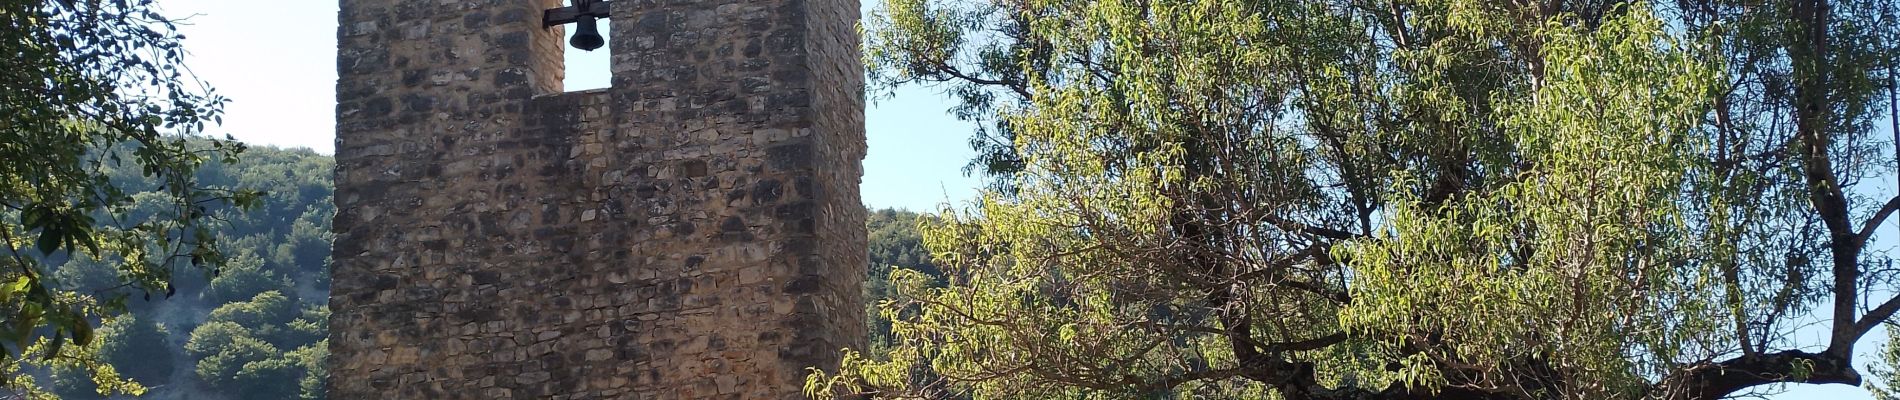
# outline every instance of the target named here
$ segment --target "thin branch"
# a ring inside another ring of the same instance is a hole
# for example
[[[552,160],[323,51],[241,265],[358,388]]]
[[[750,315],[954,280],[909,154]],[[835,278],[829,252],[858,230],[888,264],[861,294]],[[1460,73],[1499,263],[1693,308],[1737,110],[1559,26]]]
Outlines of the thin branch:
[[[1895,196],[1885,203],[1877,213],[1866,221],[1856,236],[1856,242],[1860,244],[1866,243],[1873,234],[1876,227],[1883,223],[1886,218],[1893,214],[1896,210],[1900,210],[1900,196]]]
[[[1854,323],[1849,334],[1850,343],[1856,342],[1876,326],[1892,317],[1900,308],[1900,296],[1896,296],[1887,300],[1866,314],[1859,320]],[[1836,350],[1830,347],[1830,351]],[[1836,335],[1841,334],[1836,331]],[[1840,349],[1844,351],[1849,349]]]
[[[1337,240],[1345,240],[1359,238],[1363,236],[1349,232],[1327,228],[1308,225],[1279,217],[1269,215],[1261,217],[1261,221],[1271,224],[1276,227],[1289,232],[1310,234],[1326,238]]]

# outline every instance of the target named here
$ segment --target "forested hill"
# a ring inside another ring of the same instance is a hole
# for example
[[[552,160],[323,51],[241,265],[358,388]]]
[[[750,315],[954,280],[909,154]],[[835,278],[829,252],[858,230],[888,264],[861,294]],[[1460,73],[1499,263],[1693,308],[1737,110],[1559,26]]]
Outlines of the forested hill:
[[[56,268],[53,276],[58,285],[105,299],[123,296],[131,315],[111,320],[101,328],[101,356],[121,373],[152,389],[142,399],[287,399],[320,397],[319,385],[327,331],[328,256],[332,234],[328,231],[332,214],[331,158],[308,150],[285,150],[265,147],[248,150],[237,164],[209,164],[198,174],[206,187],[248,188],[268,194],[254,210],[214,209],[222,245],[230,259],[223,268],[207,272],[180,266],[175,272],[171,294],[134,292],[121,287],[119,271],[110,264],[85,259],[71,260]],[[52,370],[51,388],[64,399],[100,398],[90,380],[74,367]],[[163,213],[167,204],[156,193],[138,193],[133,216]],[[136,170],[123,170],[110,173],[124,187],[144,187]]]
[[[83,292],[126,299],[131,315],[110,321],[101,328],[101,356],[123,374],[151,388],[141,399],[321,399],[322,360],[325,355],[331,217],[335,214],[332,197],[333,158],[307,150],[255,147],[244,153],[239,163],[228,165],[209,164],[198,177],[205,186],[253,189],[267,195],[256,210],[216,209],[221,243],[231,260],[224,268],[206,273],[182,267],[174,278],[173,294],[128,292],[112,265],[90,260],[68,260],[53,273],[57,284]],[[916,230],[917,213],[881,209],[870,213],[871,281],[865,285],[873,343],[888,341],[889,322],[876,317],[875,303],[889,292],[883,282],[893,266],[904,266],[935,274]],[[82,372],[72,369],[56,369],[49,375],[51,388],[64,399],[98,399],[95,388]],[[114,171],[115,180],[137,188],[138,171]],[[140,213],[160,213],[164,204],[155,200],[139,202]]]

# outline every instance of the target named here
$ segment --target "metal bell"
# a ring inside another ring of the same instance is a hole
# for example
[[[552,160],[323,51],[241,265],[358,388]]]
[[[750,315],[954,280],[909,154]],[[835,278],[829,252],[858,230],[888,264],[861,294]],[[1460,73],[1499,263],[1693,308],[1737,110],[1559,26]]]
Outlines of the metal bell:
[[[582,50],[589,51],[595,50],[605,45],[605,39],[600,35],[597,23],[597,19],[592,16],[583,16],[577,22],[576,32],[570,40],[570,44],[574,47]]]

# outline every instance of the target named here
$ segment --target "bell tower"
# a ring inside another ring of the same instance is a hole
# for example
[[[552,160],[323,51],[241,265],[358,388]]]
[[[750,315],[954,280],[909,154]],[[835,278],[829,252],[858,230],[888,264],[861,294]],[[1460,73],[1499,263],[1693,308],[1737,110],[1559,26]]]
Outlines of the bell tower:
[[[856,32],[858,0],[592,0],[565,7],[559,0],[340,0],[337,177],[328,391],[333,399],[779,399],[800,397],[806,367],[835,368],[840,348],[861,346],[864,332],[860,290],[866,267],[864,213],[858,190],[865,148],[861,67]],[[614,21],[611,88],[572,93],[562,91],[562,60],[565,23],[604,17]]]

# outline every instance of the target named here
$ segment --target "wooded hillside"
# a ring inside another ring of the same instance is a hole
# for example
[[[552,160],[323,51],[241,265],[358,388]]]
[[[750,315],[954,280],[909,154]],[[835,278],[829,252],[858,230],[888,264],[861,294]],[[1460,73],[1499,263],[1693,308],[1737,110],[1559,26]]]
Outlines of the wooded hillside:
[[[209,277],[186,266],[179,268],[171,295],[145,293],[123,285],[116,269],[108,264],[86,259],[61,260],[53,275],[57,285],[108,299],[123,298],[130,314],[105,323],[100,330],[102,357],[120,373],[152,389],[142,399],[319,399],[327,327],[328,263],[331,242],[330,221],[335,212],[331,199],[332,158],[309,151],[262,147],[249,149],[237,164],[207,166],[198,176],[206,187],[243,187],[263,192],[262,203],[253,210],[226,208],[212,210],[230,262]],[[894,265],[934,272],[917,230],[918,213],[886,209],[870,212],[871,276],[866,288],[874,317],[876,300],[889,295],[883,280]],[[65,399],[102,398],[82,369],[56,367],[50,373],[52,389]],[[888,344],[889,320],[871,318],[872,342]],[[153,187],[125,171],[112,172],[127,187]],[[134,214],[163,212],[162,204],[152,204]]]

